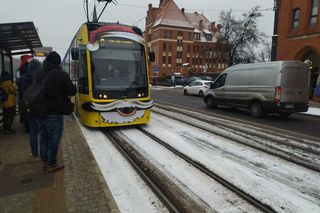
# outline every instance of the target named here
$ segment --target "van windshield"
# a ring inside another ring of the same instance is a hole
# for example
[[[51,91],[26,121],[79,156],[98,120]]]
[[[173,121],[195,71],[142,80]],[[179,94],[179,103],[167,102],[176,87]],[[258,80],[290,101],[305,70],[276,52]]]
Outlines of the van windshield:
[[[224,86],[226,81],[227,74],[222,74],[213,84],[213,88],[218,88]]]

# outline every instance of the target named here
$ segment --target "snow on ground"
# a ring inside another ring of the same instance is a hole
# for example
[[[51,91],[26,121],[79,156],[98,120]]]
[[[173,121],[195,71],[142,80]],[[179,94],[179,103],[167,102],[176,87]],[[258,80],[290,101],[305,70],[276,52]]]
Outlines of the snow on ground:
[[[178,184],[183,188],[187,187],[186,193],[190,195],[189,190],[191,190],[192,194],[204,201],[216,211],[219,212],[257,212],[257,210],[241,198],[224,187],[208,176],[203,173],[199,170],[164,147],[154,141],[135,128],[122,130],[121,132],[127,139],[135,149],[142,150],[138,153],[144,153],[144,157],[145,157],[154,164],[157,165],[162,172],[172,177],[171,179],[175,179]]]
[[[259,199],[263,202],[272,206],[279,212],[320,212],[320,174],[267,154],[195,128],[190,127],[162,116],[153,113],[151,121],[145,128],[192,158],[196,159],[210,169]],[[167,212],[165,208],[125,160],[117,151],[112,144],[99,130],[89,129],[81,125],[81,128],[106,181],[118,205],[121,212]],[[236,200],[237,196],[228,194],[210,180],[200,176],[197,170],[178,163],[174,165],[169,161],[176,157],[170,157],[159,147],[152,156],[162,156],[163,160],[168,160],[162,166],[173,174],[180,175],[186,170],[199,180],[195,180],[189,175],[182,180],[198,196],[211,205],[216,202],[220,203],[214,207],[229,209],[219,196],[229,196],[229,200]],[[149,145],[150,141],[142,136],[128,129],[121,132],[129,138],[138,138],[139,143],[143,145],[145,152],[150,149]],[[311,107],[306,114],[320,116],[320,109]],[[240,201],[232,208],[242,209]],[[212,195],[212,189],[218,189],[219,194]],[[167,89],[160,87],[154,88],[155,89]]]
[[[308,111],[303,113],[306,114],[320,116],[320,109],[318,108],[313,107],[309,107]]]
[[[152,122],[144,128],[158,137],[192,158],[207,166],[207,167],[232,183],[265,203],[274,207],[277,212],[320,212],[320,174],[278,158],[209,133],[183,124],[159,115],[153,114]]]
[[[168,212],[167,210],[153,193],[146,185],[112,144],[102,133],[99,129],[93,129],[87,128],[80,124],[79,124],[89,146],[104,177],[107,184],[108,185],[121,212],[134,212],[138,213],[145,212]]]

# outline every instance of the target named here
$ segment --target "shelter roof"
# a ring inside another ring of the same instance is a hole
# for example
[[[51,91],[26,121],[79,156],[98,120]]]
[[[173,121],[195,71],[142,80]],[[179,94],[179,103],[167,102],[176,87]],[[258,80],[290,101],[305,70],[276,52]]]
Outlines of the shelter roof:
[[[16,54],[21,54],[21,52],[17,52],[17,51],[26,50],[22,53],[30,52],[33,52],[34,47],[35,48],[42,47],[42,44],[39,37],[36,29],[33,23],[34,22],[21,22],[17,23],[4,23],[0,24],[0,49],[4,50],[13,55]]]

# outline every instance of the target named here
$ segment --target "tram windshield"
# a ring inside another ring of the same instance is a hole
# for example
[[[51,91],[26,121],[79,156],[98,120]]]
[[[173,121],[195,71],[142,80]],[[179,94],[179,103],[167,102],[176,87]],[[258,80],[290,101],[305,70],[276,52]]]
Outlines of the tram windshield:
[[[116,37],[112,38],[100,38],[100,46],[99,50],[91,52],[91,64],[93,87],[94,91],[118,91],[139,90],[147,88],[147,72],[145,58],[144,46],[139,43],[129,39]]]

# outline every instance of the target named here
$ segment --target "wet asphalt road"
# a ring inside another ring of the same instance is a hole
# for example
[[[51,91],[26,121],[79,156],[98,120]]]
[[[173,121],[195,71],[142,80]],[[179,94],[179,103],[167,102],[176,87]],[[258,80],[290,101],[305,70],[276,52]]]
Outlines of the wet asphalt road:
[[[184,96],[182,91],[183,87],[169,88],[158,87],[151,89],[151,95],[155,102],[160,104],[171,105],[189,110],[200,112],[209,116],[217,116],[222,117],[229,120],[233,120],[239,122],[264,128],[269,128],[275,131],[283,132],[288,135],[319,141],[320,143],[320,117],[314,116],[305,115],[301,113],[296,113],[291,115],[288,119],[284,119],[280,118],[278,114],[269,114],[263,118],[254,118],[250,116],[249,112],[245,110],[235,109],[224,107],[220,107],[217,109],[207,109],[202,97],[194,96]]]

